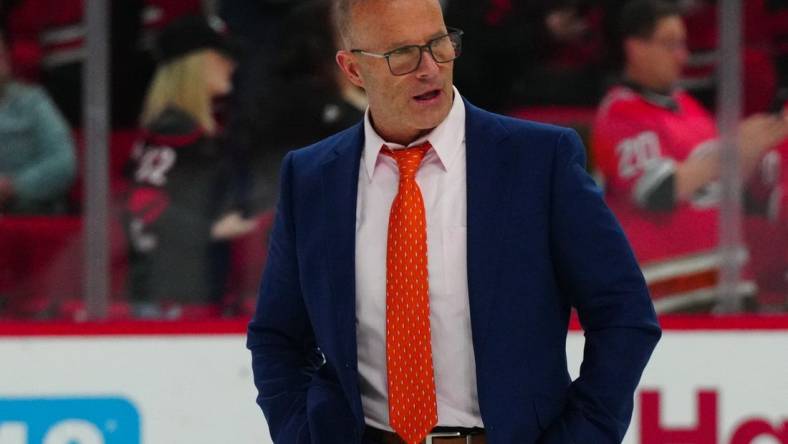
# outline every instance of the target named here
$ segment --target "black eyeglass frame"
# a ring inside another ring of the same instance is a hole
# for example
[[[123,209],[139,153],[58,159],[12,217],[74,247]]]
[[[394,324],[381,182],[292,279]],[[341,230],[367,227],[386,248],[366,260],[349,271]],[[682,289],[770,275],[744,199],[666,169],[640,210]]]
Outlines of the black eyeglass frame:
[[[425,45],[407,45],[399,47],[383,53],[375,53],[360,49],[351,49],[350,52],[377,58],[385,58],[391,74],[395,76],[403,76],[411,73],[415,71],[420,67],[422,60],[424,51],[427,50],[436,63],[447,63],[456,60],[462,54],[462,37],[465,32],[457,28],[447,27],[447,33],[429,40]],[[391,65],[390,58],[394,53],[410,48],[418,48],[419,52],[419,58],[413,69],[402,73],[395,73]],[[451,35],[457,35],[456,48],[456,54],[454,58],[450,60],[440,61],[435,57],[432,48],[433,43],[444,38],[453,36]]]

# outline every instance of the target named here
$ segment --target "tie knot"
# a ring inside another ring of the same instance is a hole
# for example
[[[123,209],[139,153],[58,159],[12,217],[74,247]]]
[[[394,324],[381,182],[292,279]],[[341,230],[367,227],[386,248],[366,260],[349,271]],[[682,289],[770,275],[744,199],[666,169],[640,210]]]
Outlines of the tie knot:
[[[422,144],[402,149],[394,150],[384,145],[382,149],[383,153],[393,158],[397,163],[401,178],[413,179],[426,153],[432,147],[428,141]]]

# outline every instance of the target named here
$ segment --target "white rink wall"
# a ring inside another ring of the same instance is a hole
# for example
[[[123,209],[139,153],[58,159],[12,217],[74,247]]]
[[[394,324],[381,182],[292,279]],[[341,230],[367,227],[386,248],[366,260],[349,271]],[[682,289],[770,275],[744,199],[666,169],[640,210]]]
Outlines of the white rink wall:
[[[250,355],[244,347],[244,335],[239,333],[192,332],[173,334],[123,334],[47,335],[0,335],[0,444],[272,444],[263,417],[254,401],[255,395],[250,366]],[[788,444],[788,328],[753,330],[692,329],[666,330],[647,370],[635,399],[635,411],[625,444]],[[577,374],[582,353],[583,340],[581,332],[571,332],[567,349],[573,376]]]

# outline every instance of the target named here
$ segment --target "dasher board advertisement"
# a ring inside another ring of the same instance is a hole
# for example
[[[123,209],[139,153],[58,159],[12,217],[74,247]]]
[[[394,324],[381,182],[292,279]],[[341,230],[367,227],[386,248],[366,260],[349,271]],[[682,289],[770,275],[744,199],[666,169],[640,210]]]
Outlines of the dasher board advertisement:
[[[244,323],[155,326],[141,323],[116,327],[106,325],[46,328],[0,326],[0,444],[217,444],[272,444],[263,416],[256,404],[249,352],[244,348]],[[663,320],[664,334],[644,374],[634,400],[634,413],[624,444],[788,444],[788,316],[767,321],[739,319],[735,322],[710,320],[695,322]],[[572,376],[576,378],[584,344],[582,332],[575,329],[569,334],[567,351]]]

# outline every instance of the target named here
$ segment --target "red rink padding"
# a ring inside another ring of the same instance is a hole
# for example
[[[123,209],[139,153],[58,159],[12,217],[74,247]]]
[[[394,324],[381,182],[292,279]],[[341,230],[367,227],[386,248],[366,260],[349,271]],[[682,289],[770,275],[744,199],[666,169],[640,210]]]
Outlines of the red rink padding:
[[[699,330],[716,331],[788,331],[788,313],[776,315],[763,315],[759,316],[751,315],[708,316],[700,315],[666,315],[659,318],[661,327],[665,330],[670,331],[695,331]]]
[[[162,321],[151,322],[133,321],[68,323],[64,322],[30,323],[15,322],[11,323],[0,323],[0,337],[87,336],[151,336],[232,335],[245,334],[248,320],[243,318],[229,320],[168,322]],[[788,331],[788,314],[764,316],[736,315],[729,316],[669,315],[660,317],[660,324],[665,331]],[[569,328],[574,331],[580,330],[579,322],[573,317]]]
[[[79,301],[82,297],[82,268],[84,263],[83,246],[83,220],[77,216],[46,217],[42,216],[0,217],[0,294],[7,316],[25,318],[38,313],[64,309],[72,306],[71,301]],[[122,293],[127,271],[125,239],[118,221],[113,217],[110,228],[111,250],[110,254],[113,297],[114,303]],[[113,314],[117,311],[113,305]]]
[[[198,321],[128,321],[106,322],[88,322],[80,323],[58,322],[24,323],[20,322],[0,323],[0,337],[13,337],[68,336],[150,336],[165,335],[169,336],[192,335],[214,335],[241,334],[246,333],[247,319],[237,319],[235,320]]]

